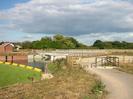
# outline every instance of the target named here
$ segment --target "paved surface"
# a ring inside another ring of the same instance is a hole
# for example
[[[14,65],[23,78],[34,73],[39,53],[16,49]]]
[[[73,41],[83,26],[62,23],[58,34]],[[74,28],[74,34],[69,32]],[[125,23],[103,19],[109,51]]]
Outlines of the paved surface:
[[[106,89],[109,93],[107,97],[107,99],[133,99],[133,75],[131,74],[129,74],[122,72],[119,71],[114,69],[100,69],[102,68],[98,69],[94,68],[93,69],[87,68],[89,69],[85,69],[100,76],[103,82],[106,86]]]

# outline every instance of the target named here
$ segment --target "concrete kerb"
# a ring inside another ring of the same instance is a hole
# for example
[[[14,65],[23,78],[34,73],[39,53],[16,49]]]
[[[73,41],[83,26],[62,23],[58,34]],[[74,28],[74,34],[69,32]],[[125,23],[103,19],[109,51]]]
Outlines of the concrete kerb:
[[[28,70],[32,70],[37,72],[41,72],[42,74],[42,70],[38,68],[34,68],[31,66],[29,66],[21,64],[14,63],[8,62],[4,62],[0,61],[0,64],[4,64],[14,66],[24,68]]]

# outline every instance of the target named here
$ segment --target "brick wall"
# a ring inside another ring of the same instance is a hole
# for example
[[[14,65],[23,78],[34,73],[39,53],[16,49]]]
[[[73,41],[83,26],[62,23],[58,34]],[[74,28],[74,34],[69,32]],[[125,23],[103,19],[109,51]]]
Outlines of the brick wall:
[[[14,55],[13,57],[13,61],[14,63],[23,64],[27,65],[28,63],[28,56],[26,55]],[[6,56],[0,56],[0,61],[1,61],[5,62],[6,60]],[[12,56],[8,56],[7,59],[8,62],[12,62]]]
[[[12,47],[14,46],[9,45],[5,46],[5,52],[8,53],[13,52],[14,48]]]

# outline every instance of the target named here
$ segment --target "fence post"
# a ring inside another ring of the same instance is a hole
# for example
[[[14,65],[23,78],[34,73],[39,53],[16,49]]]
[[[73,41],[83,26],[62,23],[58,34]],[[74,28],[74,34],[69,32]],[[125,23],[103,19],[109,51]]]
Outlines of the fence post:
[[[5,62],[9,61],[8,60],[8,56],[6,54],[5,58]]]
[[[97,56],[95,59],[95,65],[97,68]]]

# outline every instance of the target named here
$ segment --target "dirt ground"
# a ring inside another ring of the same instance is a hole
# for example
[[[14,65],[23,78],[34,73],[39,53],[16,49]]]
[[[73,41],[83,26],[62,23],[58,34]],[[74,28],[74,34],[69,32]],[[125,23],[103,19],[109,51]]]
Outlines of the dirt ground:
[[[106,85],[106,89],[109,93],[107,97],[107,99],[133,99],[133,75],[131,74],[130,74],[116,70],[117,69],[95,69],[97,68],[92,69],[88,68],[89,69],[85,68],[89,71],[100,76],[102,80],[105,84]]]

